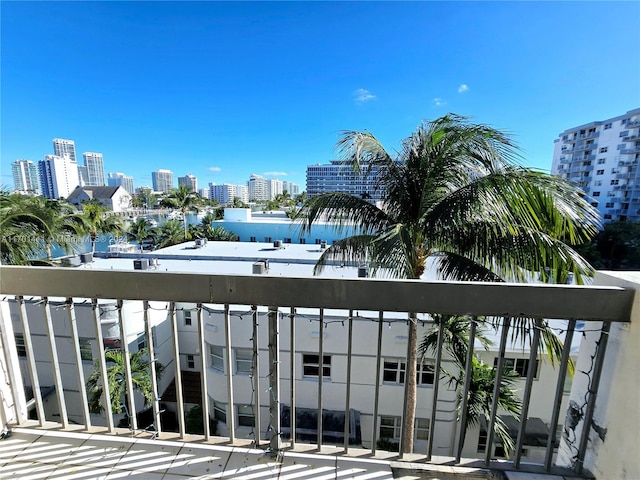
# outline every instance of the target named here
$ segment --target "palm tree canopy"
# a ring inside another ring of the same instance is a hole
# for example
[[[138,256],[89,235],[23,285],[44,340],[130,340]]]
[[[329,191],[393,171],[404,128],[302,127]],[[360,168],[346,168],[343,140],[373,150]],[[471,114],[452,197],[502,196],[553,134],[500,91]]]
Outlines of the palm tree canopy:
[[[355,225],[359,228],[360,235],[336,242],[323,253],[315,269],[320,270],[331,261],[368,262],[373,275],[385,275],[398,278],[420,278],[430,257],[434,259],[438,273],[444,279],[499,281],[503,280],[526,281],[535,275],[561,282],[572,272],[579,283],[593,272],[593,268],[569,246],[587,241],[596,233],[599,222],[598,213],[581,195],[579,190],[559,178],[521,167],[516,147],[506,134],[487,126],[471,124],[464,117],[448,115],[418,127],[414,133],[402,142],[402,147],[394,159],[369,132],[346,131],[336,146],[345,166],[373,176],[384,200],[379,207],[357,196],[340,193],[327,193],[307,200],[304,210],[303,229],[308,229],[321,216],[335,223],[338,229]]]
[[[179,185],[177,189],[174,189],[160,202],[162,206],[168,207],[180,210],[183,215],[183,239],[187,240],[188,235],[187,230],[186,212],[197,212],[200,205],[202,205],[202,200],[198,193],[193,191],[187,185]]]

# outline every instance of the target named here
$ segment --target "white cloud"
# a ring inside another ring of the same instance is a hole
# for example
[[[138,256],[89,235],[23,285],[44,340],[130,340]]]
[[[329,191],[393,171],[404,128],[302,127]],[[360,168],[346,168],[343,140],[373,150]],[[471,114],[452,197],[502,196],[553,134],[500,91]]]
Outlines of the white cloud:
[[[276,171],[271,171],[269,172],[264,172],[263,175],[266,176],[272,177],[287,176],[287,174],[286,172]]]
[[[467,84],[461,84],[458,89],[458,93],[463,93],[469,90],[469,88]]]
[[[358,89],[354,92],[354,100],[359,103],[362,103],[376,99],[377,97],[367,90],[362,88]]]
[[[441,98],[437,98],[437,97],[433,99],[434,105],[434,106],[438,107],[442,106],[446,104]]]
[[[223,170],[219,167],[209,167],[208,170],[214,172],[219,172]]]

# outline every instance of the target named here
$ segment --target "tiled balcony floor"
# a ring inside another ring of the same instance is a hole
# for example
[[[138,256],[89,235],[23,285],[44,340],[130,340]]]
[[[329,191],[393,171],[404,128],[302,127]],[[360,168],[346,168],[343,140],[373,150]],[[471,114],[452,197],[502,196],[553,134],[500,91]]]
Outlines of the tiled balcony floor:
[[[526,480],[560,480],[564,477],[529,474],[521,472],[509,473],[444,466],[394,462],[380,458],[361,458],[356,450],[352,456],[284,451],[279,461],[272,460],[263,450],[235,446],[206,444],[194,442],[186,443],[171,440],[142,438],[123,436],[25,428],[14,428],[9,437],[0,441],[0,479],[39,480],[49,479],[53,480],[92,479],[108,480],[124,478],[137,478],[143,480],[227,479],[260,480],[274,479],[285,480],[390,480],[394,478],[405,480],[499,479]]]

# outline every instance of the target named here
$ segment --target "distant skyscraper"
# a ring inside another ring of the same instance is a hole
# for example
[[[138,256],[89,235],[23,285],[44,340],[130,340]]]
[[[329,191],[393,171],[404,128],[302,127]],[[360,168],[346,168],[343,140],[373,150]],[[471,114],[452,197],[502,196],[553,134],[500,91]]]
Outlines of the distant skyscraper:
[[[73,163],[77,163],[76,154],[75,144],[73,140],[69,140],[65,139],[55,138],[53,140],[54,154],[61,157],[68,156]]]
[[[191,191],[196,192],[197,192],[197,178],[191,174],[190,173],[186,175],[178,178],[178,185],[184,185],[190,188]]]
[[[82,165],[77,165],[79,180],[79,184],[80,186],[84,186],[88,185],[88,178],[89,178],[88,174],[88,170],[86,166]]]
[[[278,195],[283,193],[283,182],[277,179],[267,179],[268,195],[268,200],[272,200]]]
[[[84,163],[87,169],[87,186],[105,186],[105,178],[103,157],[102,153],[86,152],[83,155],[84,159]]]
[[[156,171],[152,172],[152,182],[154,191],[164,192],[166,193],[173,189],[173,173],[170,171],[161,169]]]
[[[109,173],[108,178],[108,186],[122,186],[126,191],[132,195],[135,193],[133,183],[133,177],[129,176],[119,172],[115,172],[113,173]]]
[[[372,167],[369,175],[367,176],[361,173],[357,173],[350,167],[337,160],[333,160],[330,164],[318,164],[307,167],[306,180],[306,191],[309,199],[321,194],[332,192],[343,192],[362,197],[367,199],[371,202],[380,201],[382,193],[380,189],[375,188],[377,183],[378,173],[377,167]]]
[[[41,188],[44,196],[51,199],[66,198],[80,184],[79,179],[78,167],[76,163],[72,162],[69,156],[62,157],[54,155],[46,155],[44,159],[39,162],[39,171]]]
[[[640,169],[638,165],[640,158],[640,107],[621,115],[604,120],[595,121],[564,130],[555,141],[551,172],[582,188],[592,205],[599,210],[605,223],[614,220],[640,222]]]
[[[285,181],[283,181],[283,191],[286,191],[285,190],[289,193],[291,197],[294,197],[300,194],[300,189],[299,185],[291,182]]]
[[[12,163],[12,170],[15,190],[22,192],[26,192],[34,194],[40,194],[40,188],[37,167],[35,163],[29,160],[17,160]]]
[[[235,197],[239,198],[242,202],[247,203],[249,199],[248,187],[243,185],[234,185],[228,184],[216,185],[210,182],[209,187],[209,199],[218,201],[222,205],[228,205],[232,204]]]
[[[266,178],[260,175],[252,174],[249,179],[248,184],[249,197],[250,201],[260,201],[269,200],[269,190],[268,183]]]

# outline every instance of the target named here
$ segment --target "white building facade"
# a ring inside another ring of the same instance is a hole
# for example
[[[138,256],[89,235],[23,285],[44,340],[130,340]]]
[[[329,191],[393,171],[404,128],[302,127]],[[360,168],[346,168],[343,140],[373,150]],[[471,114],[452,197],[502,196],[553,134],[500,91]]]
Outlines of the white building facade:
[[[599,210],[604,221],[625,220],[640,221],[640,179],[638,165],[640,154],[640,107],[619,116],[578,126],[562,132],[555,141],[552,168],[552,173],[557,174],[568,181],[577,184],[587,195],[591,204]]]
[[[12,163],[12,170],[14,185],[16,191],[31,194],[40,194],[40,186],[37,167],[35,163],[29,160],[20,159]]]
[[[159,192],[168,193],[173,188],[173,173],[169,170],[160,169],[156,171],[152,172],[152,180],[153,190]]]
[[[291,197],[295,197],[295,196],[300,194],[300,189],[299,185],[292,182],[287,181],[283,181],[283,191],[287,191]]]
[[[133,183],[133,177],[124,174],[119,172],[113,172],[108,174],[108,186],[121,186],[128,192],[132,195],[135,193]]]
[[[76,187],[80,185],[79,173],[77,164],[71,160],[69,156],[46,155],[39,163],[39,170],[40,182],[43,196],[51,199],[66,198]]]
[[[249,194],[248,187],[243,185],[237,185],[227,184],[217,185],[213,183],[209,183],[209,194],[208,198],[211,200],[217,200],[220,205],[231,205],[236,197],[245,203],[249,203]]]
[[[101,153],[85,152],[83,155],[85,166],[87,170],[87,179],[86,186],[105,186],[105,177],[103,156]]]
[[[193,175],[189,173],[189,174],[186,175],[182,177],[178,177],[178,185],[184,185],[188,187],[192,192],[196,192],[198,191],[197,182],[197,178]]]
[[[269,200],[269,185],[267,179],[264,177],[256,174],[252,174],[249,179],[248,183],[249,199],[251,201],[264,201]]]
[[[306,179],[307,187],[306,191],[309,199],[325,193],[336,192],[341,192],[359,196],[373,202],[382,200],[382,190],[376,189],[377,173],[377,168],[372,168],[371,174],[356,173],[350,166],[344,165],[339,160],[334,160],[329,164],[321,164],[311,165],[307,167]],[[363,166],[365,172],[368,166]]]
[[[62,157],[68,156],[73,163],[77,163],[75,143],[73,140],[64,139],[58,138],[53,138],[54,155]]]

